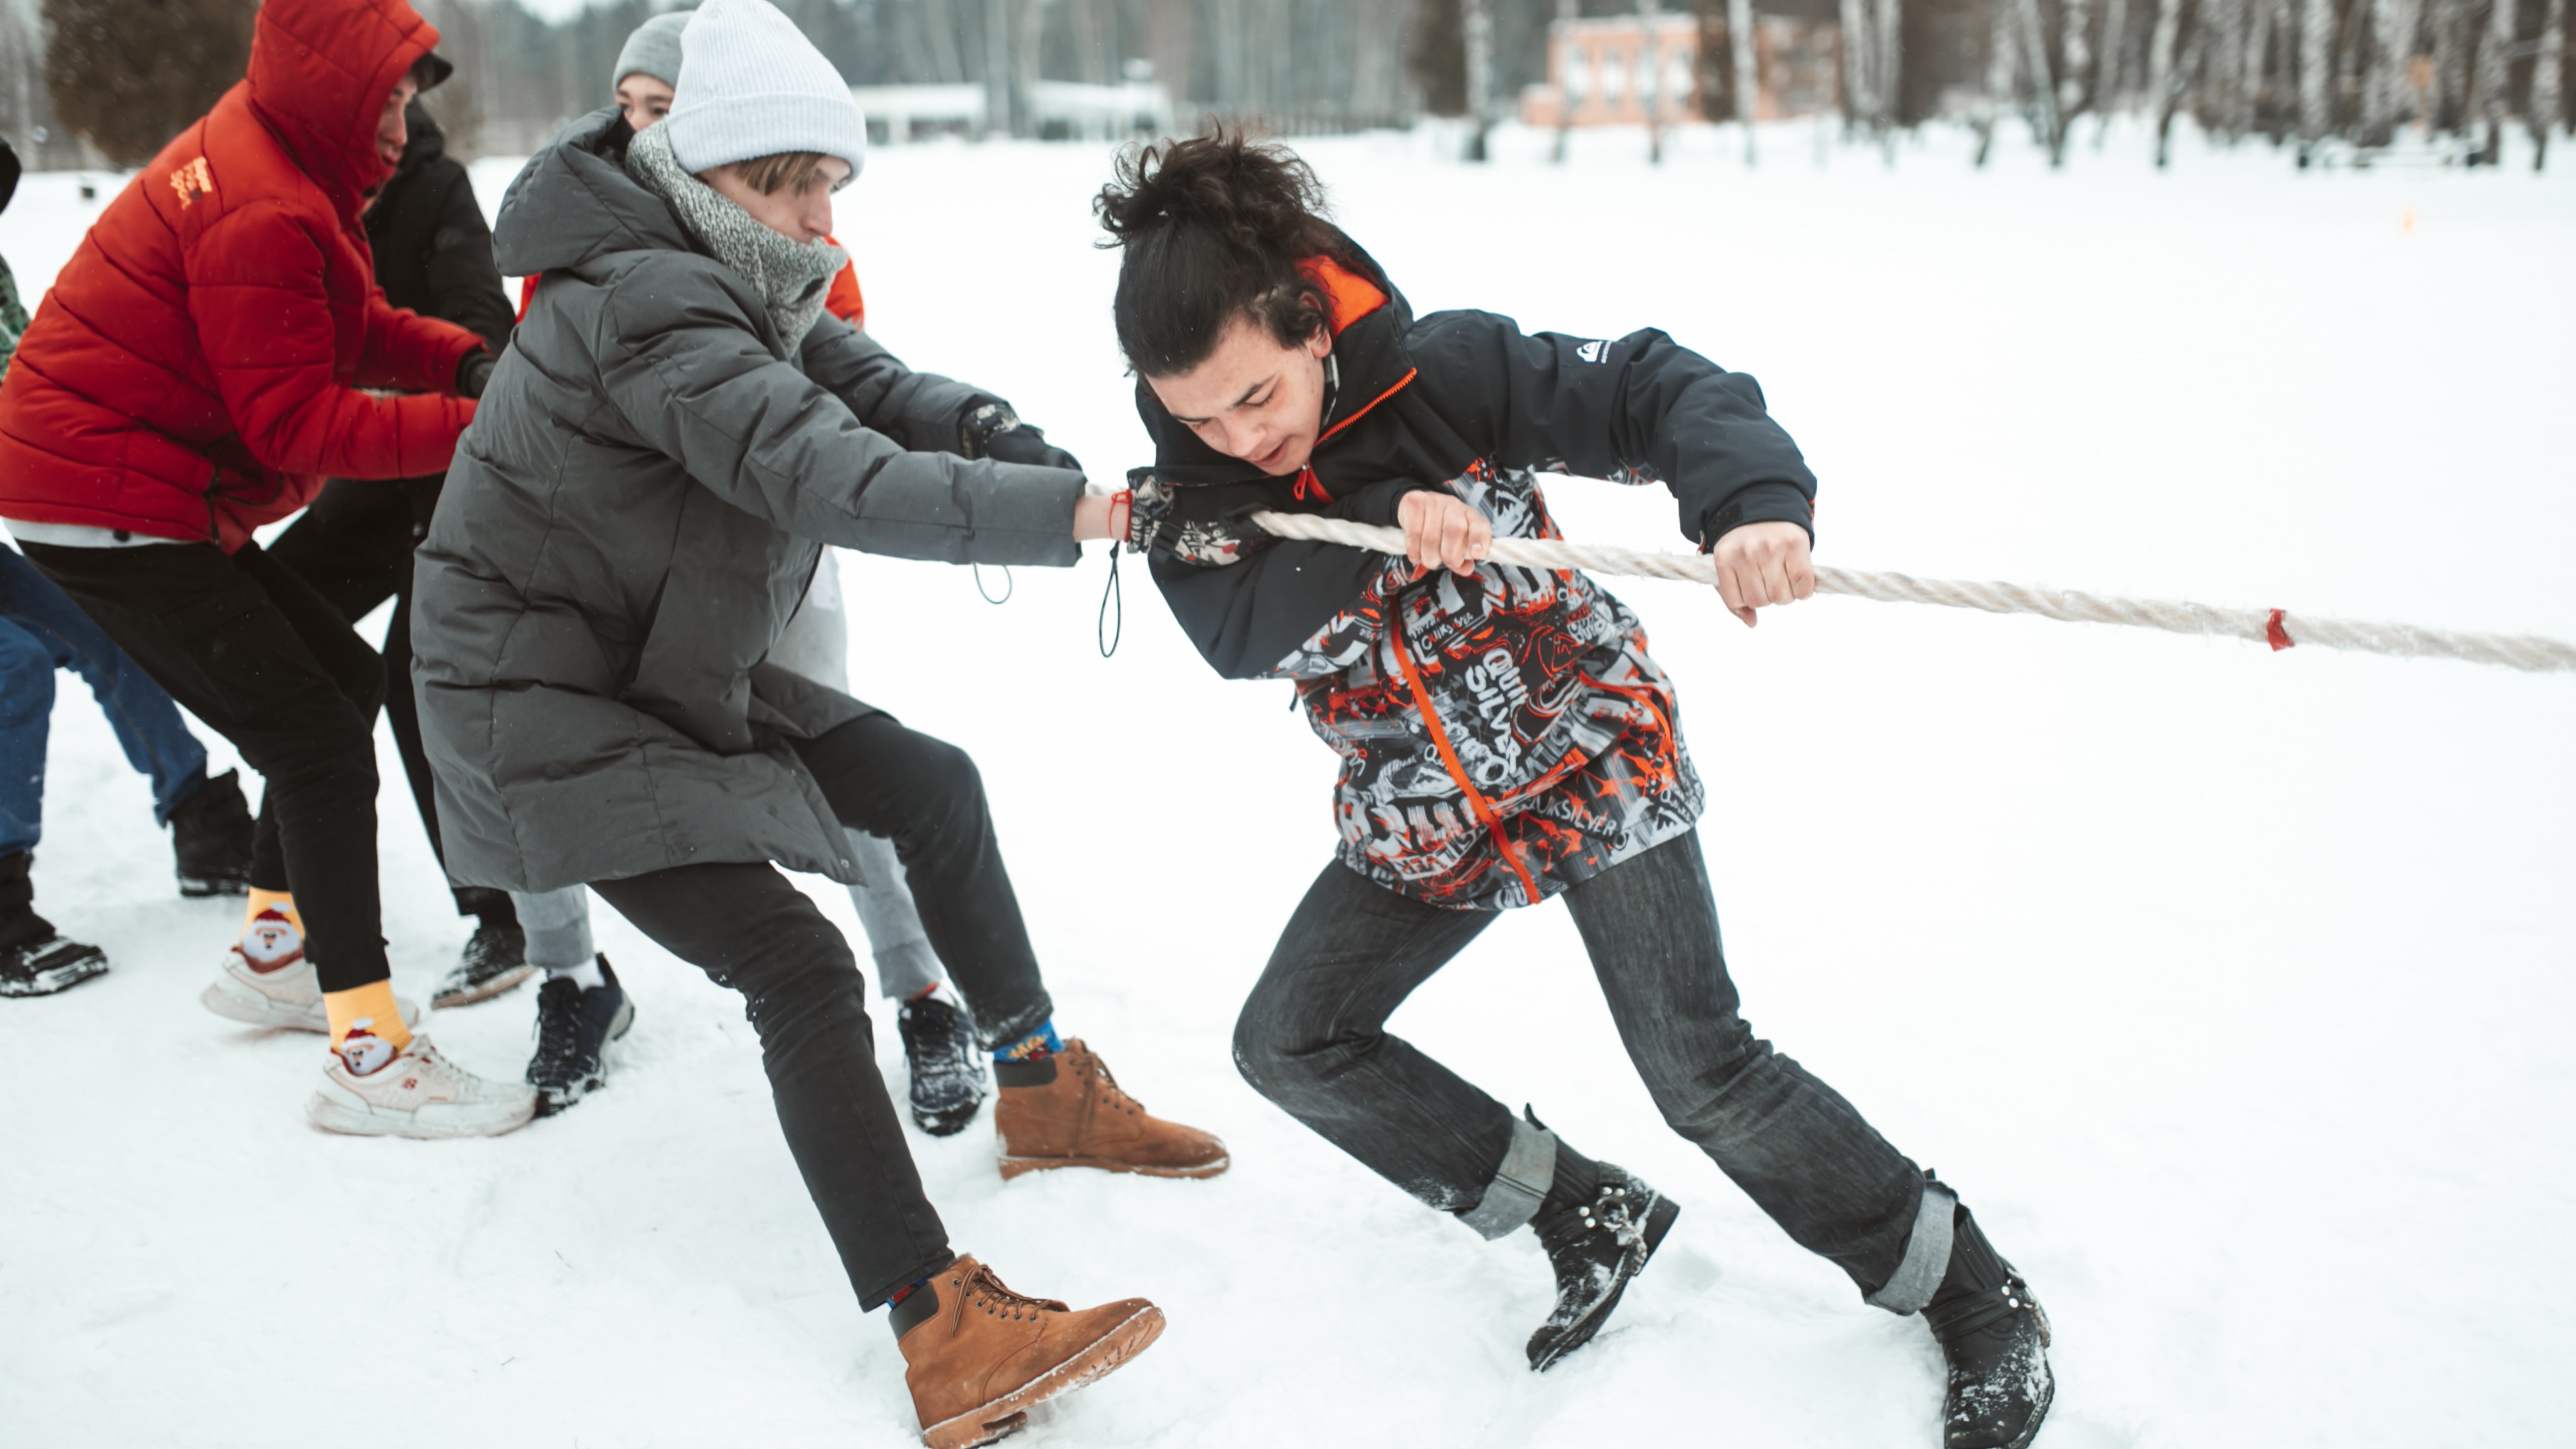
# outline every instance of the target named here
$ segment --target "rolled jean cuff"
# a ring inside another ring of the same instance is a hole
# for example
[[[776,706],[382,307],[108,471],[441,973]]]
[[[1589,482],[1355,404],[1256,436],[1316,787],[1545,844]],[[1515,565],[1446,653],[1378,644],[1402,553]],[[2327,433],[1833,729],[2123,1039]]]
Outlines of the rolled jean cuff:
[[[1052,999],[1042,990],[1035,1001],[997,1020],[988,1020],[984,1013],[988,1009],[972,999],[967,1000],[966,1005],[975,1022],[978,1039],[985,1050],[991,1051],[1033,1033],[1053,1020]]]
[[[1521,1117],[1512,1119],[1513,1137],[1501,1163],[1476,1208],[1458,1215],[1464,1223],[1488,1240],[1503,1237],[1532,1219],[1552,1184],[1556,1154],[1556,1140],[1551,1132]]]
[[[943,1243],[912,1268],[904,1270],[888,1281],[873,1289],[860,1291],[862,1312],[872,1312],[886,1304],[895,1293],[915,1283],[935,1278],[955,1263],[958,1255]],[[941,1299],[944,1303],[950,1295],[942,1294]]]
[[[511,899],[525,938],[525,960],[531,965],[557,970],[589,965],[596,953],[589,921],[587,887],[576,885],[552,891],[533,893],[511,892]]]
[[[1921,1310],[1932,1298],[1946,1273],[1951,1253],[1957,1197],[1946,1185],[1927,1177],[1904,1255],[1892,1277],[1864,1301],[1902,1316]]]

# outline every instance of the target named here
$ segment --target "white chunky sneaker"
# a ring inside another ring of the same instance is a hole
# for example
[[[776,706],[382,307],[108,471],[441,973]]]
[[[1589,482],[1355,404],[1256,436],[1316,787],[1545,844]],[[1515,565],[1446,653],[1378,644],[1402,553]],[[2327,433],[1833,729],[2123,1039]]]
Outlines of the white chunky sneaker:
[[[316,972],[298,949],[285,963],[264,969],[239,942],[227,948],[217,979],[201,992],[200,1003],[219,1016],[256,1026],[328,1033],[330,1027]],[[416,1024],[421,1013],[417,1002],[397,997],[406,1026]]]
[[[498,1081],[477,1076],[447,1061],[425,1037],[415,1037],[399,1053],[391,1052],[384,1040],[366,1032],[362,1021],[328,1062],[323,1086],[307,1101],[307,1119],[325,1130],[356,1135],[386,1135],[428,1139],[499,1135],[525,1125],[536,1114],[537,1091],[523,1083]],[[383,1063],[364,1074],[351,1070],[353,1064]]]

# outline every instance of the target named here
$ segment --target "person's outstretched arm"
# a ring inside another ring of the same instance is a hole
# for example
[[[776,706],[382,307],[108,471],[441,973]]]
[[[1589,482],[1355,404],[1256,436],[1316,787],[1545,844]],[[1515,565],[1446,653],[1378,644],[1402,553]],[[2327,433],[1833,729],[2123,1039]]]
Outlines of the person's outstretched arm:
[[[323,246],[282,206],[256,201],[218,222],[187,255],[188,309],[228,415],[243,444],[262,464],[279,472],[361,478],[411,478],[445,470],[474,405],[452,394],[457,363],[484,344],[464,329],[390,309],[379,292],[370,293],[361,384],[419,389],[417,396],[379,397],[335,379],[337,327],[326,294]]]
[[[1523,333],[1511,319],[1485,313],[1450,313],[1414,340],[1415,356],[1444,409],[1504,467],[1554,468],[1631,483],[1663,482],[1675,495],[1682,534],[1716,555],[1723,602],[1749,625],[1762,605],[1806,597],[1813,589],[1811,549],[1816,482],[1795,445],[1768,413],[1760,386],[1747,374],[1731,373],[1652,328],[1612,340]]]
[[[843,400],[863,423],[913,449],[1082,471],[1073,455],[1045,440],[1042,430],[1021,420],[1008,402],[992,392],[938,375],[913,371],[873,337],[839,319],[826,316],[806,335],[800,360],[806,373]]]
[[[865,425],[836,391],[774,356],[746,325],[738,301],[677,258],[638,266],[612,287],[603,316],[600,361],[606,391],[639,441],[680,461],[694,478],[734,505],[799,535],[864,551],[944,562],[1069,566],[1079,559],[1075,526],[1085,480],[1076,472],[906,449],[899,440]]]

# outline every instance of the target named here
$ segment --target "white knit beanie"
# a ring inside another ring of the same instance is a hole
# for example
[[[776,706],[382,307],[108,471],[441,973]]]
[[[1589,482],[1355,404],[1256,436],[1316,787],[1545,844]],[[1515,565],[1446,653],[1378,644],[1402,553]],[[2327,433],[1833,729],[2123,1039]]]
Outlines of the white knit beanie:
[[[693,11],[679,10],[658,15],[645,22],[630,35],[619,54],[611,80],[612,90],[630,75],[642,73],[676,89],[682,62],[681,34]]]
[[[674,158],[693,174],[754,158],[790,152],[811,152],[846,160],[854,177],[864,163],[866,124],[843,78],[792,22],[766,0],[709,0],[695,11],[682,34],[683,57],[667,126]]]

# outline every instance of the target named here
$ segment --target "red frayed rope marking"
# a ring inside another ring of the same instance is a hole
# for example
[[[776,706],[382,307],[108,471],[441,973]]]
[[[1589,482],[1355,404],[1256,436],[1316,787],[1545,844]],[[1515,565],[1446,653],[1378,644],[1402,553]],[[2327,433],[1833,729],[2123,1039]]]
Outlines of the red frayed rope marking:
[[[1916,579],[1906,575],[1818,567],[1818,592],[1888,602],[1909,602],[2200,634],[2243,638],[2266,643],[2275,651],[2308,645],[2402,657],[2441,657],[2530,671],[2576,671],[2576,645],[2545,637],[2486,634],[2320,617],[2293,617],[2285,610],[2222,609],[2196,603],[2129,599],[1995,582]],[[1607,575],[1659,578],[1715,586],[1715,562],[1709,555],[1665,553],[1556,540],[1497,538],[1489,556],[1494,563],[1549,570],[1572,568]],[[1276,537],[1318,541],[1395,554],[1406,552],[1403,531],[1314,515],[1262,511],[1248,520]]]

